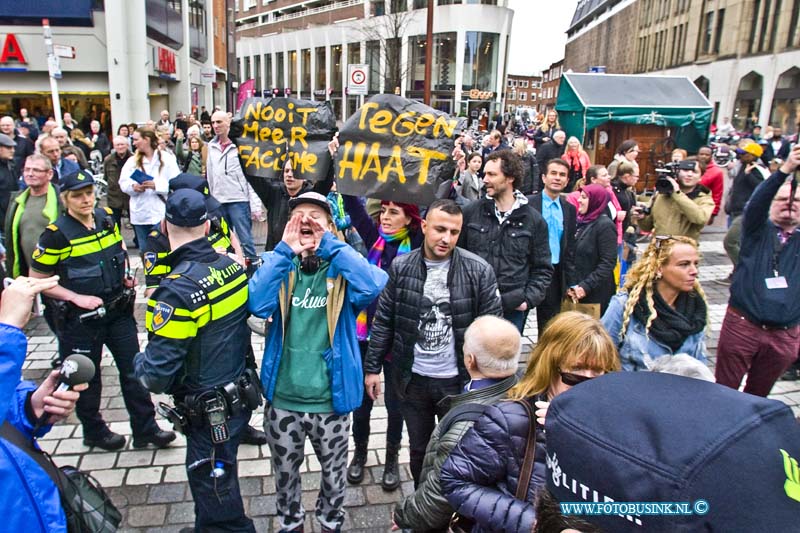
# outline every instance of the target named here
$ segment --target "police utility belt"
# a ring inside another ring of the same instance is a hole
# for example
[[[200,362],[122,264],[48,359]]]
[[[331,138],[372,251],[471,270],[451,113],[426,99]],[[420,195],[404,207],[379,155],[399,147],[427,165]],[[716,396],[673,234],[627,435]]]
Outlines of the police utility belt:
[[[212,442],[219,443],[230,440],[227,421],[241,414],[243,410],[254,410],[262,404],[262,388],[261,383],[255,370],[248,367],[237,380],[199,394],[187,394],[182,401],[176,401],[175,408],[160,401],[158,408],[159,413],[173,424],[175,430],[185,434],[192,430],[198,429],[208,423],[210,427]]]

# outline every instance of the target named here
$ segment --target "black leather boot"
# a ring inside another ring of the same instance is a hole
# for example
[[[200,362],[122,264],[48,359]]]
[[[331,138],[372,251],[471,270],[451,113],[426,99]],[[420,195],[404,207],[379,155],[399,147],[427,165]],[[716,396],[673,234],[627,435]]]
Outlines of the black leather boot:
[[[399,487],[400,483],[399,469],[398,460],[399,446],[395,445],[387,445],[385,462],[381,485],[384,491],[394,491]]]
[[[360,484],[363,480],[365,473],[365,465],[367,458],[367,443],[356,443],[356,448],[354,452],[353,457],[347,470],[347,481],[351,484]]]

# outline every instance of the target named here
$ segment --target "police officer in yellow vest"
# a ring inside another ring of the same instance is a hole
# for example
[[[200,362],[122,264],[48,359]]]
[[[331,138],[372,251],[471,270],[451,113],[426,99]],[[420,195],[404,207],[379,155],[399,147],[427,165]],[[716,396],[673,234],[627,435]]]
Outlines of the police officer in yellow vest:
[[[99,369],[103,345],[108,346],[115,360],[124,401],[130,416],[134,447],[139,448],[152,444],[161,448],[176,438],[172,431],[162,431],[156,423],[150,395],[134,376],[133,359],[139,347],[133,308],[135,296],[135,280],[127,273],[127,255],[119,227],[107,208],[95,208],[94,181],[91,174],[80,171],[62,177],[60,184],[62,202],[67,211],[45,229],[32,256],[30,275],[42,278],[57,274],[60,278],[58,286],[45,292],[49,324],[55,324],[59,343],[59,354],[62,359],[73,353],[80,353],[89,357]],[[83,426],[84,444],[114,451],[125,446],[126,438],[110,431],[99,411],[102,385],[101,372],[97,372],[76,404],[76,413]]]
[[[237,476],[237,452],[241,436],[253,411],[261,402],[260,380],[254,370],[255,361],[246,366],[246,356],[249,352],[250,332],[246,324],[248,287],[245,269],[231,258],[214,250],[206,237],[210,226],[202,192],[181,188],[167,199],[165,227],[171,250],[165,260],[170,271],[148,301],[146,326],[151,335],[146,350],[135,357],[136,376],[152,392],[166,392],[174,397],[175,407],[161,404],[160,410],[187,438],[186,466],[189,483],[195,503],[195,527],[197,531],[255,531],[252,521],[245,515]]]
[[[197,191],[203,194],[208,216],[209,228],[206,237],[212,248],[219,253],[233,254],[230,257],[241,264],[244,262],[242,248],[235,233],[231,232],[230,228],[222,215],[219,202],[210,195],[207,181],[201,176],[186,173],[182,173],[170,180],[169,185],[170,195],[182,189],[189,189]],[[146,295],[149,297],[171,270],[171,262],[166,260],[171,250],[169,240],[165,232],[166,221],[162,221],[160,229],[154,229],[148,234],[143,252],[143,262],[145,271]],[[243,431],[241,437],[241,444],[262,445],[268,444],[265,433],[248,424]]]

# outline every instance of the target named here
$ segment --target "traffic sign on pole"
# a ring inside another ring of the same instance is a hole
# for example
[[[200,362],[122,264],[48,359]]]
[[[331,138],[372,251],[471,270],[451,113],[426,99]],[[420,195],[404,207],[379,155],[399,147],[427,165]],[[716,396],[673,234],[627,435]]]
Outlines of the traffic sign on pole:
[[[348,64],[348,80],[347,91],[349,95],[368,95],[368,71],[369,65],[363,64]]]

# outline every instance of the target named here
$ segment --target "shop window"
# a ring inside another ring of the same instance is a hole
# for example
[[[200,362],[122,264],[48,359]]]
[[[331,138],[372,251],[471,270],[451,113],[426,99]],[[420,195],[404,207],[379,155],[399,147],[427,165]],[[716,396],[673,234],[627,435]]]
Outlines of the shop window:
[[[793,67],[779,76],[774,94],[769,123],[776,124],[781,126],[785,134],[793,134],[798,133],[797,126],[800,119],[800,68]]]
[[[763,77],[757,73],[752,71],[745,76],[740,81],[735,102],[732,123],[737,130],[742,131],[746,130],[747,121],[753,114],[758,115],[761,106],[763,86]]]

